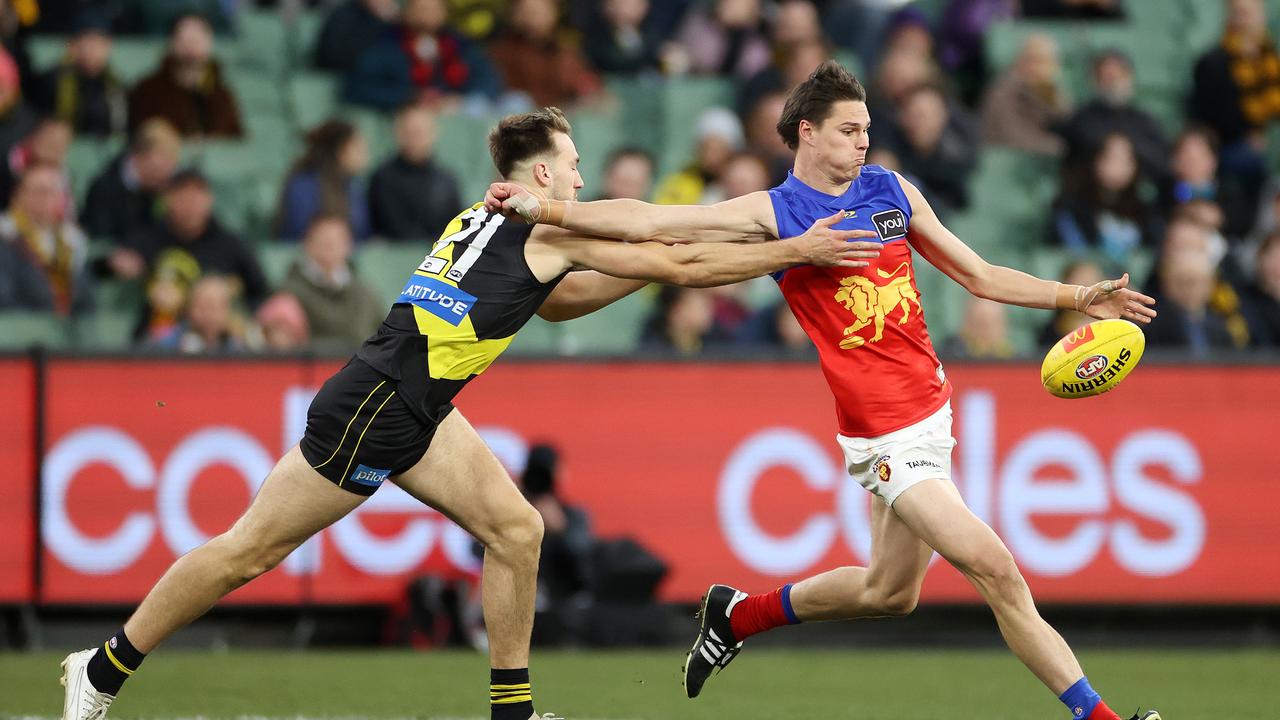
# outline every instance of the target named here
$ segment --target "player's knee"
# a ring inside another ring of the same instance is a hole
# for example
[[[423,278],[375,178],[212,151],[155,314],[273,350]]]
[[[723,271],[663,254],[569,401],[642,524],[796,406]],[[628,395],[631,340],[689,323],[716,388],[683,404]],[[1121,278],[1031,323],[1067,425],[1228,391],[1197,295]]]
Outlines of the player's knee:
[[[544,533],[544,524],[541,516],[533,507],[526,504],[520,510],[513,513],[495,526],[490,538],[485,544],[488,551],[511,558],[524,557],[532,557],[536,559],[539,554]]]
[[[878,610],[879,615],[894,617],[900,617],[908,615],[917,608],[919,597],[919,588],[896,588],[874,592],[872,603]]]
[[[997,553],[992,553],[975,562],[969,573],[980,586],[986,589],[988,595],[994,599],[1015,597],[1020,593],[1025,583],[1013,557],[1007,550]]]
[[[216,539],[225,547],[227,556],[224,566],[228,582],[232,587],[238,587],[273,569],[282,562],[295,547],[293,543],[274,542],[261,538],[253,537],[246,533],[234,529]]]

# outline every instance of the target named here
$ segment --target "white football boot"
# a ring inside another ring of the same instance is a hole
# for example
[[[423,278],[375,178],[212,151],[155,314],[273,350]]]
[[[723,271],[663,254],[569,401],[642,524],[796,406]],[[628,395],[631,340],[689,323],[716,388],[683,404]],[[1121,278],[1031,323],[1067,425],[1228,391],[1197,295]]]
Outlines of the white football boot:
[[[63,674],[60,681],[65,688],[63,720],[104,720],[108,709],[114,700],[115,696],[97,691],[87,677],[87,664],[97,650],[89,649],[70,654],[62,662]]]

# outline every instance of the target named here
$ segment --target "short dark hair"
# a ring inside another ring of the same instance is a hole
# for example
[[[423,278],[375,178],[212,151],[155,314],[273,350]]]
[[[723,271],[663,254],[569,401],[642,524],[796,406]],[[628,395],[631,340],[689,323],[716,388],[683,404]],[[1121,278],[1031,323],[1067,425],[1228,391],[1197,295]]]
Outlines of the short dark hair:
[[[558,133],[571,134],[571,126],[562,111],[555,107],[546,107],[539,110],[505,117],[489,135],[488,141],[490,154],[494,165],[502,177],[508,177],[516,165],[532,157],[550,152],[554,147],[554,135]]]
[[[798,130],[801,121],[805,120],[818,125],[830,115],[833,105],[842,101],[866,102],[866,91],[862,84],[846,69],[835,60],[828,60],[815,69],[808,79],[796,87],[788,96],[776,129],[789,148],[796,150],[799,144]]]

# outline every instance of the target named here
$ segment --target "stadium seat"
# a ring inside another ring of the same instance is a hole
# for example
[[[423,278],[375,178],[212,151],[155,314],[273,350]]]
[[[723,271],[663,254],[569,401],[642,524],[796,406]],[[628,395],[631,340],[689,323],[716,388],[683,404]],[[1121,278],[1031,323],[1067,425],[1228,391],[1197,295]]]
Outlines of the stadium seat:
[[[694,132],[699,118],[705,110],[717,106],[734,108],[733,86],[727,81],[715,78],[672,78],[662,85],[657,96],[663,110],[661,151],[658,156],[659,176],[678,170],[692,159],[696,143]]]
[[[71,177],[73,196],[82,202],[93,180],[103,168],[113,160],[123,147],[123,139],[106,139],[81,138],[73,140],[69,148],[66,164]]]
[[[274,79],[282,77],[289,61],[286,39],[286,30],[281,17],[281,11],[243,7],[238,13],[233,55],[235,64],[240,71],[251,71],[260,76]]]
[[[624,355],[633,352],[638,346],[644,323],[652,310],[654,294],[649,291],[641,290],[600,310],[580,318],[562,323],[558,349],[562,354],[575,355]]]
[[[395,152],[396,146],[392,118],[385,114],[367,109],[344,105],[338,112],[338,116],[352,123],[360,132],[366,141],[372,166],[376,167],[382,160]]]
[[[133,84],[149,74],[159,66],[166,50],[165,40],[161,38],[119,38],[114,41],[111,57],[111,66],[124,83]]]
[[[296,13],[286,25],[286,36],[288,51],[287,55],[291,70],[295,71],[310,68],[313,64],[312,60],[316,43],[325,18],[325,13],[316,11],[305,11]]]
[[[138,311],[100,309],[91,314],[71,320],[70,326],[75,348],[82,350],[94,350],[117,351],[128,349],[132,344],[132,335],[139,318]]]
[[[296,125],[304,130],[315,126],[334,115],[338,105],[339,80],[327,73],[306,71],[296,73],[290,78],[288,89],[289,110]]]
[[[569,119],[572,126],[575,143],[581,158],[579,169],[584,181],[583,197],[596,197],[601,192],[603,175],[609,152],[625,140],[625,136],[620,132],[619,117],[613,113],[597,111],[578,111],[570,115]]]
[[[454,115],[438,117],[438,137],[435,149],[435,158],[453,173],[458,181],[464,204],[468,204],[479,200],[496,174],[487,150],[487,135],[497,118],[481,119]]]
[[[560,354],[560,339],[564,324],[548,322],[536,316],[519,331],[506,352],[508,356],[547,356]]]
[[[52,313],[27,311],[2,311],[0,315],[0,347],[10,350],[23,350],[34,347],[43,347],[49,349],[62,349],[70,346],[71,336],[68,320]]]
[[[290,267],[301,254],[301,247],[299,243],[286,240],[277,240],[258,245],[256,249],[257,259],[270,286],[277,287],[284,281]]]
[[[387,307],[391,305],[399,295],[405,281],[429,250],[428,243],[424,240],[392,243],[380,241],[367,242],[358,247],[355,259],[356,272],[368,282],[380,293]]]
[[[260,117],[283,117],[287,108],[281,93],[282,82],[277,77],[265,73],[243,68],[237,68],[226,73],[225,79],[234,94],[242,116],[246,123],[250,124]]]
[[[617,119],[618,129],[626,145],[639,147],[657,155],[662,147],[662,122],[663,114],[658,95],[662,79],[648,76],[606,76],[605,81],[608,92],[616,99],[620,107]]]

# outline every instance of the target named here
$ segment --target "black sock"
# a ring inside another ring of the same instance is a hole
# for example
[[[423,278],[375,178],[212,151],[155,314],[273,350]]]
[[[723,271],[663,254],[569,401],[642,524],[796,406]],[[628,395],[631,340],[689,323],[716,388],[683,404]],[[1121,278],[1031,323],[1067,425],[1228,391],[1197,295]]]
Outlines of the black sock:
[[[491,669],[491,680],[490,691],[492,720],[528,720],[534,712],[528,668],[518,669]]]
[[[124,682],[143,662],[146,656],[135,648],[121,629],[104,643],[90,659],[86,669],[89,680],[97,691],[116,696]]]

